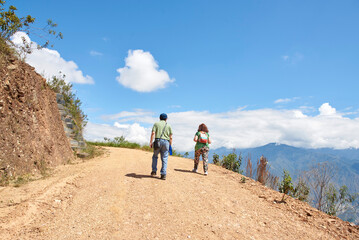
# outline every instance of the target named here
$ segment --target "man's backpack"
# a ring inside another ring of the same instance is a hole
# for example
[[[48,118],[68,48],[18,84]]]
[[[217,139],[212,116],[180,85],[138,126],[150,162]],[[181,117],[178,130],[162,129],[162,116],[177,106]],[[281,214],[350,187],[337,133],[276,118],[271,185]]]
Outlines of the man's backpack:
[[[198,139],[199,144],[200,143],[204,143],[204,144],[208,143],[208,137],[207,133],[203,132],[200,132]]]

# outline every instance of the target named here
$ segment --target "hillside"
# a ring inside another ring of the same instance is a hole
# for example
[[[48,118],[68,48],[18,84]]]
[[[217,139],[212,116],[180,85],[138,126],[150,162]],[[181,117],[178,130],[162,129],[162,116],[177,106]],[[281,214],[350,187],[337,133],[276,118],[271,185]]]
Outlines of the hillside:
[[[282,195],[249,179],[245,183],[241,183],[241,175],[210,164],[208,177],[200,173],[196,174],[191,172],[193,162],[187,159],[170,156],[168,168],[168,177],[166,181],[150,177],[151,153],[138,150],[107,148],[108,154],[90,161],[59,167],[51,177],[30,183],[20,188],[0,188],[0,239],[7,239],[359,239],[359,228],[335,217],[331,217],[310,207],[305,203],[289,198],[284,203],[280,202]]]
[[[359,192],[359,149],[349,149],[337,150],[325,148],[319,149],[309,149],[301,148],[280,144],[271,143],[266,145],[254,148],[236,149],[237,154],[241,153],[244,159],[249,155],[251,156],[252,162],[256,162],[262,155],[268,159],[270,166],[270,171],[277,176],[281,176],[284,169],[288,170],[293,178],[296,179],[298,175],[303,171],[308,170],[311,165],[320,162],[328,162],[336,166],[337,169],[335,182],[347,185],[352,192]],[[226,155],[234,151],[232,149],[220,148],[215,150],[211,150],[210,157],[211,159],[214,153],[218,154],[219,156]]]
[[[56,101],[55,93],[47,87],[46,80],[34,71],[34,68],[4,52],[0,52],[0,161],[0,185],[1,180],[39,171],[43,171],[50,166],[54,166],[65,163],[73,159],[73,153],[70,147],[69,141],[66,137]],[[1,51],[7,48],[1,46]]]

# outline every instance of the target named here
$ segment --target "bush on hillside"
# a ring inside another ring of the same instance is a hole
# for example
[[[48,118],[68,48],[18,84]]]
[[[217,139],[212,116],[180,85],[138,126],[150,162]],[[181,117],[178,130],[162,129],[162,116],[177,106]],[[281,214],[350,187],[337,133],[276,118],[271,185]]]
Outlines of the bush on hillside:
[[[68,109],[68,113],[71,115],[75,122],[76,126],[78,126],[81,132],[87,123],[87,115],[82,111],[81,107],[81,103],[80,99],[76,97],[72,90],[73,85],[70,83],[66,83],[65,80],[65,75],[61,75],[59,76],[54,76],[50,79],[47,82],[48,85],[54,92],[62,94],[64,98],[65,103],[65,107]]]
[[[213,163],[216,165],[220,165],[220,162],[219,155],[215,153],[213,155]]]
[[[286,195],[290,193],[293,189],[293,185],[291,177],[288,171],[287,170],[283,170],[283,178],[279,185],[279,192],[283,193],[283,196],[281,201],[284,201]]]
[[[306,182],[305,181],[303,177],[299,177],[297,184],[296,183],[295,188],[294,186],[290,195],[295,198],[296,198],[301,201],[308,202],[309,192],[310,194],[310,188]]]
[[[349,193],[348,188],[345,184],[338,191],[333,184],[330,184],[327,190],[326,189],[325,199],[324,210],[327,214],[336,216],[337,214],[342,212],[349,208],[353,202],[357,199],[358,195]]]
[[[242,161],[242,157],[240,154],[239,156],[233,151],[234,152],[227,155],[228,156],[224,155],[223,156],[222,160],[217,159],[218,154],[216,157],[216,160],[212,160],[215,164],[219,162],[219,165],[229,170],[242,174],[244,172],[240,169]],[[214,156],[215,158],[215,155]]]

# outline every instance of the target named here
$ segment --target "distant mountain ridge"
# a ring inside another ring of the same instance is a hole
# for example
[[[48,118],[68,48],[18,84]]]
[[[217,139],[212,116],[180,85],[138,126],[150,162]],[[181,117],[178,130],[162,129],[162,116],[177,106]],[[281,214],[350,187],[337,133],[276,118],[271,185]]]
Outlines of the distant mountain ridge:
[[[359,149],[340,149],[340,150],[328,148],[312,149],[301,148],[290,146],[285,144],[269,143],[269,144],[255,148],[235,149],[237,154],[241,153],[243,158],[242,169],[245,169],[246,159],[249,155],[254,164],[262,155],[267,158],[270,165],[270,172],[277,176],[281,176],[284,169],[288,170],[293,178],[295,180],[302,170],[303,171],[308,170],[311,165],[321,162],[326,162],[333,163],[338,169],[337,177],[334,181],[341,185],[346,184],[351,191],[359,192]],[[211,150],[209,160],[212,161],[213,155],[215,153],[221,157],[230,153],[233,152],[233,149],[219,148],[220,149]]]
[[[252,148],[235,149],[235,152],[242,155],[243,159],[241,169],[245,169],[247,156],[250,156],[253,164],[255,165],[257,161],[262,155],[267,158],[270,165],[270,172],[275,175],[281,177],[284,168],[289,171],[294,181],[302,171],[308,170],[311,165],[321,162],[328,162],[334,164],[337,169],[337,177],[332,181],[340,185],[347,185],[350,190],[354,192],[359,192],[359,149],[349,148],[351,149],[333,149],[329,148],[311,149],[295,147],[284,144],[270,143],[263,146]],[[222,147],[214,150],[211,149],[209,155],[209,161],[212,162],[214,153],[218,154],[221,159],[223,155],[227,155],[234,150]],[[190,152],[189,157],[194,156],[194,152]]]

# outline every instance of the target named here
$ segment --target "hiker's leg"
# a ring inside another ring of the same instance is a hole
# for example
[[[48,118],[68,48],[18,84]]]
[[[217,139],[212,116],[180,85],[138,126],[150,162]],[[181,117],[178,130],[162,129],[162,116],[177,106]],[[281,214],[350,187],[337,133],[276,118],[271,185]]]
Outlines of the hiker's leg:
[[[207,147],[203,147],[202,150],[202,154],[203,166],[204,172],[207,172],[208,170],[208,158],[209,148]]]
[[[160,146],[161,152],[160,150],[161,156],[162,166],[161,171],[161,175],[166,175],[167,164],[168,160],[169,150],[169,141],[167,140],[161,139],[161,148]]]
[[[160,148],[155,150],[154,150],[152,158],[152,171],[155,172],[157,171],[157,167],[158,155],[160,152]]]
[[[199,148],[196,152],[195,150],[194,165],[194,169],[198,170],[196,169],[198,169],[199,160],[201,153],[200,149]]]

